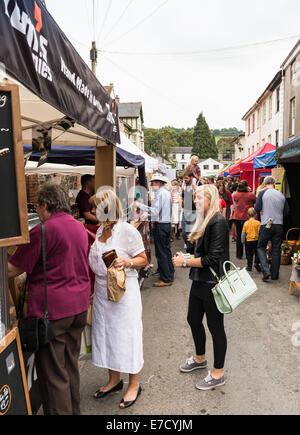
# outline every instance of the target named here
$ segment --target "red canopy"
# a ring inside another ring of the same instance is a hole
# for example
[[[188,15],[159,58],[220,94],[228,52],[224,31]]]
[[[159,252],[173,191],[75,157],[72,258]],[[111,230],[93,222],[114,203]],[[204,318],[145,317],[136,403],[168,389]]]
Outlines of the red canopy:
[[[266,143],[265,145],[252,154],[246,158],[242,160],[229,169],[229,175],[240,175],[240,180],[247,180],[250,187],[255,191],[259,183],[258,183],[262,170],[264,175],[272,173],[270,169],[258,170],[254,173],[254,158],[258,156],[274,150],[276,147],[270,143]]]
[[[269,143],[267,143],[255,152],[235,165],[231,168],[229,168],[229,174],[232,175],[238,175],[246,171],[250,171],[253,172],[254,160],[254,158],[258,156],[274,150],[277,147]]]

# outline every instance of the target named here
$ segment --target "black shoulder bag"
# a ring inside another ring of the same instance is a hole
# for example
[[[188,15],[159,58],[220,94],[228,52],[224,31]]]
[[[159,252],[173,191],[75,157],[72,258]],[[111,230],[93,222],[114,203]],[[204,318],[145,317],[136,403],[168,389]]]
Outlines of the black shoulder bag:
[[[51,324],[48,318],[47,289],[46,262],[46,247],[45,226],[42,222],[42,254],[43,262],[44,284],[44,292],[45,302],[44,313],[44,317],[40,318],[19,318],[18,325],[22,347],[23,351],[32,353],[38,351],[40,347],[47,345],[55,336],[52,329]],[[25,287],[25,293],[26,295],[27,284]],[[25,296],[24,294],[23,302],[26,300]],[[23,309],[22,313],[21,317],[23,317]]]

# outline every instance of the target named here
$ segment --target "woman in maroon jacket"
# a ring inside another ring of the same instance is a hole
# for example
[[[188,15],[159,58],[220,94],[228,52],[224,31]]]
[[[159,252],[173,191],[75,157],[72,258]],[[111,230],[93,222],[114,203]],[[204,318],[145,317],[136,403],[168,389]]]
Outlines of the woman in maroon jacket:
[[[244,179],[239,185],[237,191],[234,196],[234,200],[236,204],[234,211],[233,218],[236,224],[237,239],[236,246],[236,257],[241,260],[243,256],[243,245],[241,241],[241,237],[243,226],[245,222],[248,218],[248,209],[255,206],[254,205],[256,201],[256,197],[253,192],[249,191],[248,187],[248,183]]]

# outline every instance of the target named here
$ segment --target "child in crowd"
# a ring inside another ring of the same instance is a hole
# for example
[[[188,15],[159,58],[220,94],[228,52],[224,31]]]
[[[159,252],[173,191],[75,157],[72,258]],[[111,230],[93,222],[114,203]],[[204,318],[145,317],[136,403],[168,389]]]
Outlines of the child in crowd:
[[[258,272],[261,272],[260,264],[257,251],[258,237],[259,239],[260,222],[257,220],[257,216],[254,208],[249,208],[248,212],[249,220],[245,222],[242,232],[242,243],[245,243],[246,256],[247,260],[247,270],[252,272],[253,258],[255,256],[255,267]]]

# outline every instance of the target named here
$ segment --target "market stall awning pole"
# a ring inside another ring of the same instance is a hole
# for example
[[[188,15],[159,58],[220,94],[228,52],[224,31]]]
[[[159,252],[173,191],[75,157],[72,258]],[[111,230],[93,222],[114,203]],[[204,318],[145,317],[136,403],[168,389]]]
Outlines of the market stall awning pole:
[[[95,154],[95,190],[103,186],[109,186],[115,189],[116,187],[116,146],[112,145],[107,146],[102,146],[96,147]]]

